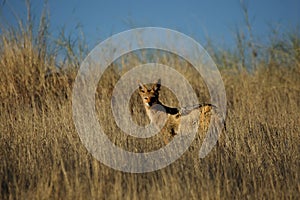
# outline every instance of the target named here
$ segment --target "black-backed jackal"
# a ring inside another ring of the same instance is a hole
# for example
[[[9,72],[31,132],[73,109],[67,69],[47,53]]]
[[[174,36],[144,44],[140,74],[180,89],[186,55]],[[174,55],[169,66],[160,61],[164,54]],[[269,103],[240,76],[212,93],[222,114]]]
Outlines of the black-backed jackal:
[[[139,94],[141,97],[147,114],[151,121],[160,128],[166,127],[171,137],[175,136],[178,132],[180,127],[179,128],[181,118],[190,115],[193,111],[198,109],[200,112],[200,117],[199,122],[200,126],[203,130],[207,129],[210,122],[210,118],[212,113],[216,110],[216,106],[209,104],[199,104],[187,107],[181,108],[176,108],[167,106],[160,102],[159,97],[159,93],[161,85],[159,80],[149,88],[145,85],[139,82]],[[167,144],[169,141],[165,137],[164,142]]]

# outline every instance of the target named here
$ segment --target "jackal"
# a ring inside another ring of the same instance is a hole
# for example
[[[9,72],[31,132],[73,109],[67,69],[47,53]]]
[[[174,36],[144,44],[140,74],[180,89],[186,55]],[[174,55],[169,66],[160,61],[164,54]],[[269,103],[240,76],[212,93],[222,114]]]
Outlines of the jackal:
[[[143,83],[139,83],[139,94],[141,97],[147,114],[151,121],[160,128],[165,127],[172,136],[178,134],[179,129],[180,121],[182,117],[190,115],[194,110],[200,111],[200,115],[199,124],[202,129],[206,129],[209,125],[211,113],[216,110],[216,106],[208,103],[195,105],[181,108],[171,107],[167,106],[160,102],[159,97],[159,93],[161,85],[160,79],[154,84],[149,88],[145,85]],[[165,144],[169,142],[165,140]]]

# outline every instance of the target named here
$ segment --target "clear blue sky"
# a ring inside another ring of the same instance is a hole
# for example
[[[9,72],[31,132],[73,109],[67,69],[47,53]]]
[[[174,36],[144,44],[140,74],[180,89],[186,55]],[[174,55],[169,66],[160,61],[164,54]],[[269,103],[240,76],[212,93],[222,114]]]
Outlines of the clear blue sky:
[[[163,27],[177,30],[193,37],[201,43],[205,43],[206,36],[210,37],[214,42],[222,44],[232,44],[233,38],[233,33],[236,27],[246,30],[240,0],[180,0],[161,1],[155,0],[95,0],[84,1],[76,0],[48,0],[48,4],[50,15],[51,30],[55,35],[60,27],[65,26],[68,31],[74,31],[76,26],[80,24],[87,40],[90,48],[111,35],[134,27],[153,26]],[[300,0],[264,0],[250,1],[245,1],[248,8],[254,34],[262,38],[267,35],[271,24],[282,31],[294,28],[300,24]],[[25,0],[0,0],[1,6],[1,15],[9,22],[13,24],[15,20],[11,15],[12,11],[18,14],[22,18],[26,18],[26,13]],[[43,6],[43,0],[32,0],[33,15],[39,16]]]

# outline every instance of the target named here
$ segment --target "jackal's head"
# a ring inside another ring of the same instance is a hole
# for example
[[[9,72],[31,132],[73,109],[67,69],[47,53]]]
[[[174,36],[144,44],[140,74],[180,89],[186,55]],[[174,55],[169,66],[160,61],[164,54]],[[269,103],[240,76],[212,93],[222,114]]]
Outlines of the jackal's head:
[[[150,107],[155,104],[159,103],[159,92],[161,84],[160,78],[155,84],[154,83],[150,89],[145,86],[144,84],[140,83],[139,84],[139,93],[143,101],[144,105],[147,105],[145,106]]]

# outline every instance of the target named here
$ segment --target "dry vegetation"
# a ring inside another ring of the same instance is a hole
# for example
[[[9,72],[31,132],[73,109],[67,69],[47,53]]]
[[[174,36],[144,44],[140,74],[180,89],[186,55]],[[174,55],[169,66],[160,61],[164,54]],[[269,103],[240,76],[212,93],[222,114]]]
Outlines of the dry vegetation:
[[[227,124],[227,131],[222,134],[218,143],[205,159],[199,159],[198,154],[203,137],[198,136],[184,155],[170,166],[155,172],[140,174],[125,173],[111,169],[93,158],[82,144],[76,132],[72,117],[72,87],[76,74],[78,60],[71,60],[76,55],[69,44],[62,40],[59,47],[64,48],[69,59],[64,68],[57,68],[55,47],[49,46],[47,28],[49,24],[43,14],[38,33],[34,32],[30,24],[23,24],[18,28],[3,28],[0,37],[0,167],[0,199],[250,199],[300,199],[300,193],[300,77],[300,34],[294,33],[273,41],[270,45],[259,52],[263,58],[251,56],[251,62],[255,59],[256,67],[249,72],[239,61],[239,57],[246,58],[247,50],[234,52],[224,51],[215,55],[219,65],[226,90],[228,103]],[[123,148],[135,152],[151,151],[162,146],[159,136],[145,140],[132,138],[121,132],[114,122],[109,103],[113,87],[121,75],[135,65],[144,61],[132,55],[127,55],[126,60],[131,61],[121,67],[111,66],[100,81],[97,93],[97,108],[99,120],[112,141]],[[172,61],[175,67],[182,71],[192,85],[203,85],[194,89],[202,101],[208,101],[209,97],[205,88],[199,77],[194,75],[191,67],[177,59],[160,58],[161,53],[156,55],[162,63],[167,64]],[[149,122],[137,93],[131,97],[131,108],[133,116],[139,124],[144,124]],[[177,100],[167,100],[173,94],[163,88],[161,100],[169,105],[175,105]]]

